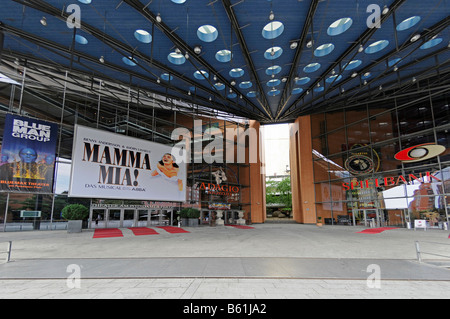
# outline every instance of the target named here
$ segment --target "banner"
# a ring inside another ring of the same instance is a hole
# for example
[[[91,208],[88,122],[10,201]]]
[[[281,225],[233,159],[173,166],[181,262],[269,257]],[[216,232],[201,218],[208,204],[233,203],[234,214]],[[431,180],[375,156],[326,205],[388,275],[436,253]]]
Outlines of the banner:
[[[40,120],[18,116],[18,115],[6,114],[5,126],[1,151],[0,164],[0,189],[15,192],[29,192],[48,193],[52,192],[56,147],[58,131],[58,125]]]
[[[176,158],[171,154],[172,146],[165,145],[125,136],[87,127],[76,125],[72,155],[72,167],[69,191],[69,196],[74,197],[104,198],[115,199],[147,200],[184,202],[186,198],[186,159]]]

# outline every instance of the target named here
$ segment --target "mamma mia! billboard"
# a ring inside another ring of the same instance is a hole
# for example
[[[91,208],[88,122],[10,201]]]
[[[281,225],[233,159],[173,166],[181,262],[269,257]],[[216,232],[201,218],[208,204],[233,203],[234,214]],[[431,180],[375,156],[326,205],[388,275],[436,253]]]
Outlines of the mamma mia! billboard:
[[[72,167],[69,191],[69,196],[74,197],[106,198],[138,200],[181,201],[186,201],[186,159],[177,158],[171,152],[173,147],[161,144],[125,136],[82,126],[76,124],[72,155]]]

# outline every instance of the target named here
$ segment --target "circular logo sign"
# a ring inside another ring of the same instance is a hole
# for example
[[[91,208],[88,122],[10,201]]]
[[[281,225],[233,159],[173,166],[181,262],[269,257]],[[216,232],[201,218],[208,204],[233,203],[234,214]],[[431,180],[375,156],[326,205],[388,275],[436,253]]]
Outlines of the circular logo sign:
[[[358,155],[353,155],[347,158],[347,159],[345,163],[345,168],[352,174],[360,174],[369,173],[373,171],[375,166],[373,160],[369,157],[365,155],[357,154]]]
[[[401,151],[394,155],[394,158],[401,161],[405,163],[409,163],[421,161],[433,158],[443,153],[447,149],[443,146],[430,143],[426,143],[410,147],[406,149]]]

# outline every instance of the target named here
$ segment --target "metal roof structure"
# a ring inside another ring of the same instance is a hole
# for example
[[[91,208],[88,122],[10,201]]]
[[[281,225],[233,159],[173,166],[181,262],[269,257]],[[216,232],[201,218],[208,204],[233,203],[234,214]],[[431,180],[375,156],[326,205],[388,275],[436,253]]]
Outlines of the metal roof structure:
[[[20,83],[21,73],[13,73],[18,65],[27,66],[27,75],[35,80],[37,95],[48,85],[51,89],[94,90],[97,83],[104,83],[103,93],[125,101],[131,90],[142,97],[142,104],[151,103],[161,108],[189,110],[192,105],[217,112],[267,123],[290,122],[299,116],[327,109],[361,103],[419,89],[419,83],[449,86],[450,3],[446,0],[387,0],[381,1],[359,0],[138,0],[0,0],[0,46],[1,68],[11,79]]]

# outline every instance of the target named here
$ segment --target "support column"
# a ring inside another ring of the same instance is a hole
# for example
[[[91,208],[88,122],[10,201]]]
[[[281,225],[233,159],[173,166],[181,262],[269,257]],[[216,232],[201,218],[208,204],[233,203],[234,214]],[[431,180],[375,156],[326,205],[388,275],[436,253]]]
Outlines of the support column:
[[[260,123],[256,121],[250,121],[250,129],[254,129],[256,133],[257,137],[257,159],[255,163],[250,163],[250,191],[251,213],[251,217],[252,223],[263,223],[266,219],[265,187],[264,157],[263,146],[263,141],[260,130]],[[254,141],[250,141],[251,144]]]
[[[293,218],[297,223],[316,224],[315,194],[313,165],[312,156],[312,145],[310,116],[303,116],[298,118],[293,124],[290,124],[290,158],[291,178],[292,200],[292,208]]]

